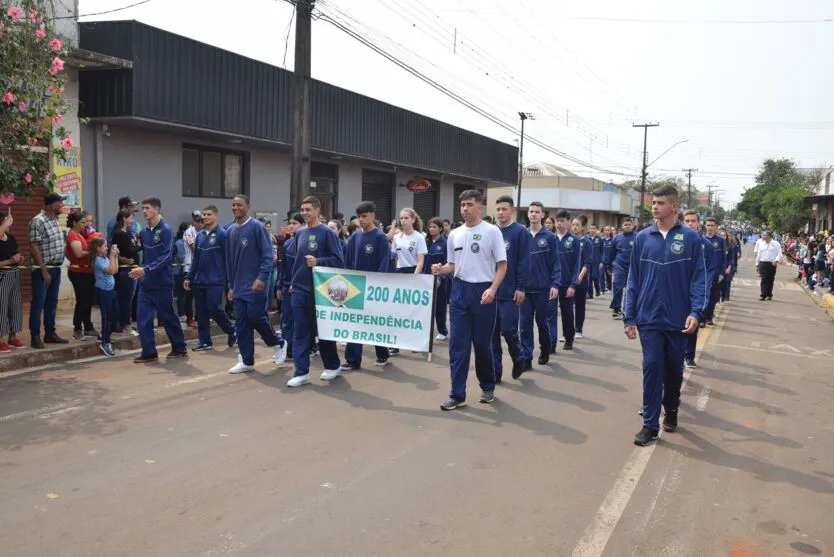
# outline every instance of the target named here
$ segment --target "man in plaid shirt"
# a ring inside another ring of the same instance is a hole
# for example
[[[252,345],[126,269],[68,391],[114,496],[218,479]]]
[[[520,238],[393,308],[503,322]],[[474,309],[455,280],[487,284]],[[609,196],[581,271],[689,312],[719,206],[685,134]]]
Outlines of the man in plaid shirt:
[[[33,266],[32,273],[32,298],[30,314],[30,332],[32,337],[31,346],[38,349],[44,348],[44,343],[64,344],[69,342],[56,334],[56,316],[62,264],[64,259],[64,235],[59,226],[58,217],[63,206],[64,198],[56,193],[50,193],[45,196],[43,210],[30,221],[28,232],[29,248]],[[42,340],[40,334],[41,312],[44,318],[44,335]]]

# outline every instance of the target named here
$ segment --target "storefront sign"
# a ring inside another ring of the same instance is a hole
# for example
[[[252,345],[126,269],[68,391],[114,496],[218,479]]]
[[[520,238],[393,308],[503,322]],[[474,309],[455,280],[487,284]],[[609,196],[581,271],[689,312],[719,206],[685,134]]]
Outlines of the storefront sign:
[[[67,214],[73,209],[82,209],[82,180],[81,151],[80,147],[74,147],[66,150],[68,155],[65,159],[53,154],[53,170],[56,177],[54,191],[60,195],[65,196],[64,207],[64,213]]]
[[[348,270],[314,266],[313,275],[318,337],[322,339],[361,344],[386,346],[427,353],[430,348],[434,278],[430,275],[420,274],[391,274]]]
[[[422,193],[427,191],[431,188],[431,184],[428,180],[422,179],[413,179],[406,184],[406,188],[410,191],[416,193]]]

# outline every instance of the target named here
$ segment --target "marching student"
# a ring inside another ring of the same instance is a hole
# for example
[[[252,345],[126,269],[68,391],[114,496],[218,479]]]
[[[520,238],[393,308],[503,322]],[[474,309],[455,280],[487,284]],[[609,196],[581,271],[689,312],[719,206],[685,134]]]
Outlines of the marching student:
[[[733,234],[721,228],[718,233],[721,238],[725,241],[725,254],[726,269],[724,275],[724,279],[721,284],[719,299],[719,303],[723,303],[730,300],[730,291],[733,279],[737,266],[737,254],[734,243],[734,238]]]
[[[183,285],[186,291],[193,291],[196,306],[199,341],[193,351],[213,351],[210,318],[214,320],[227,336],[227,347],[233,347],[237,339],[234,327],[224,309],[224,288],[226,284],[226,244],[227,232],[217,225],[218,208],[210,204],[202,210],[203,228],[197,235],[195,242],[195,249],[191,265]]]
[[[140,355],[134,359],[134,363],[148,363],[158,361],[153,322],[155,314],[164,328],[173,348],[167,356],[169,360],[188,356],[187,346],[180,322],[173,307],[173,238],[172,231],[161,215],[161,201],[155,197],[148,197],[142,200],[142,213],[148,224],[140,233],[144,266],[137,266],[129,271],[129,278],[136,280],[140,278],[137,301],[137,327],[142,348]]]
[[[720,291],[726,271],[726,248],[724,239],[717,235],[718,223],[714,217],[705,218],[706,238],[710,243],[712,247],[712,251],[710,273],[712,280],[708,294],[709,302],[704,315],[706,325],[710,326],[714,325],[713,319],[715,307],[718,301]]]
[[[634,232],[634,224],[630,218],[625,218],[622,224],[622,232],[616,235],[612,243],[611,249],[607,263],[612,269],[613,296],[610,306],[612,310],[612,316],[616,319],[622,318],[622,300],[628,274],[631,257],[631,251],[636,235]]]
[[[496,200],[497,223],[502,235],[507,259],[505,276],[497,292],[497,320],[493,332],[492,349],[496,379],[496,383],[501,383],[503,372],[501,337],[505,338],[509,355],[513,363],[512,376],[515,380],[523,373],[526,360],[522,356],[519,341],[519,307],[524,303],[530,268],[530,235],[523,226],[514,221],[514,203],[512,197],[505,195]],[[532,337],[529,342],[532,348]]]
[[[555,235],[542,226],[543,204],[534,200],[528,207],[527,215],[530,223],[529,232],[525,232],[530,271],[527,279],[525,294],[521,307],[520,318],[520,358],[523,362],[518,370],[514,369],[512,377],[516,378],[524,371],[532,370],[533,345],[534,341],[533,328],[534,317],[538,328],[539,344],[540,351],[538,361],[539,365],[546,365],[556,343],[556,331],[550,328],[550,314],[554,313],[558,286],[561,277],[559,262],[559,244]]]
[[[594,292],[598,298],[605,290],[605,274],[603,264],[603,239],[599,234],[597,225],[591,223],[588,234],[592,247],[591,286],[593,287],[589,289],[589,299],[593,299]]]
[[[584,215],[580,215],[572,220],[572,231],[579,241],[579,259],[580,271],[577,280],[577,286],[574,298],[575,330],[575,339],[582,339],[586,312],[586,299],[593,299],[592,284],[590,279],[593,266],[593,245],[590,239],[584,236],[584,228],[588,218]]]
[[[603,292],[612,291],[612,269],[609,263],[609,259],[613,245],[614,235],[614,228],[610,226],[605,226],[603,233],[603,251],[600,266],[602,273],[602,288]]]
[[[627,280],[624,313],[624,332],[629,339],[635,339],[639,333],[643,357],[643,426],[634,439],[635,445],[644,446],[659,438],[661,404],[665,410],[663,425],[664,431],[673,432],[677,430],[684,356],[687,337],[697,330],[700,318],[707,305],[707,272],[702,241],[696,233],[678,222],[678,192],[673,186],[662,186],[654,191],[652,197],[652,214],[656,222],[637,234],[631,254],[630,271]]]
[[[284,243],[282,251],[283,257],[279,275],[277,298],[282,301],[281,310],[281,335],[287,343],[287,358],[293,358],[293,325],[291,300],[292,296],[290,289],[292,274],[297,255],[297,246],[296,241],[297,231],[305,225],[300,213],[294,213],[287,220],[288,224],[287,228],[290,236]]]
[[[579,282],[579,274],[585,266],[580,255],[580,240],[569,231],[570,222],[570,214],[565,209],[560,209],[555,215],[556,235],[559,241],[559,255],[560,275],[561,279],[558,286],[558,307],[561,312],[561,320],[565,341],[564,350],[572,350],[576,332],[574,310],[574,299]],[[557,313],[555,309],[547,314],[550,325],[550,329],[554,339],[556,338],[556,327]],[[550,352],[555,353],[555,341]]]
[[[389,269],[389,256],[388,239],[384,232],[375,226],[376,214],[375,203],[368,201],[363,201],[356,207],[359,223],[359,231],[351,236],[347,243],[345,254],[345,268],[353,270],[387,273]],[[354,343],[348,343],[345,352],[345,363],[340,366],[342,371],[358,370],[361,366],[363,345]],[[383,367],[389,363],[389,349],[384,346],[375,346],[376,356],[375,365]]]
[[[697,233],[703,247],[704,258],[707,271],[706,283],[708,286],[712,284],[712,277],[710,273],[712,253],[712,246],[711,242],[700,234],[700,216],[697,211],[690,209],[683,212],[683,221],[686,226]],[[687,336],[684,360],[686,368],[696,368],[697,366],[695,359],[698,331]]]
[[[447,240],[443,233],[443,221],[435,216],[429,222],[428,228],[427,255],[424,262],[423,273],[431,274],[431,266],[436,263],[445,264],[447,260]],[[439,276],[436,292],[434,317],[437,334],[434,341],[446,341],[448,337],[448,330],[446,322],[450,281],[447,276]]]
[[[418,274],[422,273],[425,257],[427,253],[426,241],[422,233],[422,222],[418,214],[411,208],[403,208],[400,213],[400,223],[401,231],[394,236],[392,242],[392,250],[397,254],[396,273],[411,273]]]
[[[339,241],[339,242],[344,254],[347,247],[347,240],[345,239],[344,226],[341,220],[334,219],[328,222],[328,226],[336,235]]]
[[[449,354],[452,388],[448,399],[441,404],[441,410],[450,411],[466,405],[466,385],[471,355],[474,346],[476,373],[482,392],[479,402],[490,403],[494,402],[495,376],[491,344],[496,318],[495,298],[506,271],[506,254],[502,235],[498,227],[481,221],[483,198],[479,190],[467,190],[459,195],[461,212],[465,225],[454,229],[448,238],[447,247],[448,262],[444,265],[436,264],[432,265],[432,273],[437,276],[453,273],[454,283],[450,303],[451,327],[450,331]]]
[[[278,366],[286,360],[287,343],[276,334],[269,320],[267,309],[267,286],[270,274],[275,263],[271,239],[264,225],[248,215],[250,204],[248,196],[239,193],[232,199],[232,210],[236,223],[228,229],[225,243],[226,251],[226,276],[229,287],[228,298],[233,303],[235,316],[235,328],[240,356],[238,363],[230,369],[229,373],[244,373],[254,371],[254,332],[257,331],[266,344],[274,349],[273,361]]]
[[[294,375],[287,383],[287,387],[299,387],[309,383],[310,357],[313,340],[317,334],[313,278],[313,267],[317,266],[344,268],[344,260],[341,247],[336,236],[321,220],[321,201],[316,196],[307,196],[301,201],[301,213],[307,227],[296,232],[296,243],[297,253],[293,268],[291,283],[294,342],[293,353]],[[341,374],[341,365],[335,341],[319,339],[318,346],[324,369],[320,377],[327,381],[333,380]]]

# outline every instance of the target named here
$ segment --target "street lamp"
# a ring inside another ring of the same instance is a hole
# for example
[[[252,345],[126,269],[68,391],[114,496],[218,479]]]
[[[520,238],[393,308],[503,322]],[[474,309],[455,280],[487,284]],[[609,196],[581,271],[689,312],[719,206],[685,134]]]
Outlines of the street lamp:
[[[653,161],[647,165],[647,168],[653,165],[654,164],[661,158],[675,147],[681,144],[689,142],[688,138],[687,140],[682,140],[675,143],[671,146]]]
[[[531,113],[519,112],[518,114],[521,121],[521,128],[519,150],[519,164],[518,173],[517,196],[516,204],[517,216],[517,220],[521,221],[521,192],[523,176],[523,154],[525,131],[525,121],[535,119]]]

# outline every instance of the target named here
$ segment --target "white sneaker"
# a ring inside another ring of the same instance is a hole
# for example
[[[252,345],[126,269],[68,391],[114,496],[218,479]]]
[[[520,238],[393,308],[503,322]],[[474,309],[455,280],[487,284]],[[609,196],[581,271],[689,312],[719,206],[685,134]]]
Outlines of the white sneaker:
[[[294,376],[287,382],[287,386],[292,388],[295,387],[299,387],[310,383],[309,373],[301,376]]]
[[[323,380],[329,381],[334,379],[341,375],[342,372],[340,368],[335,368],[337,369],[331,370],[325,369],[322,373],[320,377]]]
[[[273,360],[276,365],[280,365],[284,363],[286,359],[288,345],[286,341],[282,341],[282,343],[274,347],[274,355]]]
[[[563,343],[567,341],[566,340],[565,336],[561,336],[558,341]]]
[[[255,367],[252,365],[248,365],[240,361],[236,365],[229,369],[229,374],[236,374],[250,372],[255,371]]]
[[[437,334],[435,338],[435,341],[445,341],[449,338],[447,337],[449,336],[441,334]]]
[[[583,339],[584,337],[582,333],[577,332],[575,335],[575,339]]]

